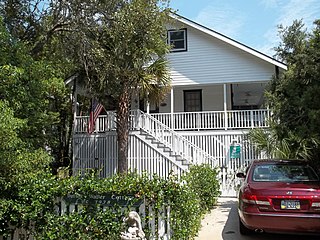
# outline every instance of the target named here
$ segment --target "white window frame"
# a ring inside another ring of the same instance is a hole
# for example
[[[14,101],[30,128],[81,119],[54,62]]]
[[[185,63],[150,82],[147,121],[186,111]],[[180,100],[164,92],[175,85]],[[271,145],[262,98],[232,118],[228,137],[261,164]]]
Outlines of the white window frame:
[[[187,29],[185,28],[181,29],[176,29],[168,30],[168,44],[169,44],[173,45],[172,49],[171,47],[171,52],[187,51]],[[180,40],[184,40],[184,44],[183,48],[176,48],[174,47],[173,43],[174,40],[171,40],[171,33],[175,33],[176,32],[183,32],[183,39]]]

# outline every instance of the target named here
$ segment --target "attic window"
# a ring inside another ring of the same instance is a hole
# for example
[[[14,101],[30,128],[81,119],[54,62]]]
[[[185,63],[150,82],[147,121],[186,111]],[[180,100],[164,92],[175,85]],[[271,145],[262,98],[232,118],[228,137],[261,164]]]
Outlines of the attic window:
[[[168,43],[172,46],[171,50],[172,52],[183,51],[187,51],[187,30],[185,29],[181,29],[177,30],[168,30]]]

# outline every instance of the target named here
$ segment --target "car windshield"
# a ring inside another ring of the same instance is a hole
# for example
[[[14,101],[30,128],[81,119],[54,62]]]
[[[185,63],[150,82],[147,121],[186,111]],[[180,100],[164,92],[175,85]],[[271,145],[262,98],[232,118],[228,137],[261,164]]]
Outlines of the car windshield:
[[[268,164],[264,165],[258,165],[254,167],[253,173],[252,180],[258,182],[285,182],[306,181],[319,181],[318,177],[310,166],[306,165],[298,165],[278,164]]]

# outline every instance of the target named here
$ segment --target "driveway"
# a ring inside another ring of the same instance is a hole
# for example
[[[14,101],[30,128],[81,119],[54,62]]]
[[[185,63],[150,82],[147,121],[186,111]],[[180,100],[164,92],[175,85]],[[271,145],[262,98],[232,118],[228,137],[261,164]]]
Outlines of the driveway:
[[[209,213],[205,217],[202,221],[202,227],[199,233],[199,236],[194,240],[299,240],[303,239],[314,240],[319,240],[320,236],[314,236],[292,235],[268,234],[264,233],[260,234],[255,233],[255,234],[248,236],[244,236],[240,235],[238,227],[237,201],[236,198],[218,198],[218,206]]]

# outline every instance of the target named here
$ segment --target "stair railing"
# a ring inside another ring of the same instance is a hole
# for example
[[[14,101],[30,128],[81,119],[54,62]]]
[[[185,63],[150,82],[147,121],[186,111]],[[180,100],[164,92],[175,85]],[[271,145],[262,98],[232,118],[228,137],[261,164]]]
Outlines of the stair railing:
[[[170,149],[174,155],[179,156],[189,164],[208,164],[213,167],[217,166],[217,160],[201,148],[197,146],[184,137],[172,130],[164,124],[149,114],[144,113],[139,110],[132,111],[133,122],[132,120],[133,125],[132,127],[136,129],[141,129],[148,134],[158,141],[166,147]]]

